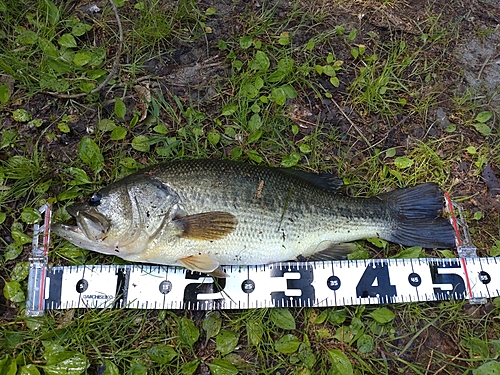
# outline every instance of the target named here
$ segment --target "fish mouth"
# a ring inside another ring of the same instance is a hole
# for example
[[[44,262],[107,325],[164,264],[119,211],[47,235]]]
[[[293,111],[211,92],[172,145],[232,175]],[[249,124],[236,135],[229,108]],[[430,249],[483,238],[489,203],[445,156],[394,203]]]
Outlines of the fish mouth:
[[[74,243],[77,240],[82,241],[83,239],[93,241],[102,241],[106,236],[111,224],[109,220],[102,214],[98,212],[93,208],[85,210],[81,210],[78,205],[68,206],[66,210],[72,217],[76,223],[76,225],[58,223],[52,225],[52,230],[58,235]]]

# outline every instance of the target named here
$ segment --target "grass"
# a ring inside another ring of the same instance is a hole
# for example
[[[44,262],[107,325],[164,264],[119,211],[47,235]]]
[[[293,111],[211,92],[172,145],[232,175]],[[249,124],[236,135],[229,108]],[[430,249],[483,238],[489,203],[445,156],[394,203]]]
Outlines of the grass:
[[[35,210],[46,201],[55,203],[54,219],[60,222],[69,218],[64,208],[72,202],[144,166],[165,160],[195,158],[223,158],[337,174],[344,180],[349,194],[365,196],[433,180],[463,203],[480,255],[499,255],[500,223],[480,177],[486,163],[500,168],[500,148],[498,144],[498,112],[459,87],[460,72],[447,51],[468,35],[459,27],[460,19],[429,5],[418,9],[427,15],[406,33],[392,27],[374,27],[345,12],[346,7],[364,7],[359,4],[344,4],[344,8],[294,1],[289,7],[277,2],[264,2],[256,10],[246,3],[201,5],[189,0],[167,4],[157,1],[130,1],[118,5],[124,33],[120,70],[102,92],[66,99],[64,95],[89,93],[111,72],[118,41],[115,17],[110,6],[103,7],[102,18],[86,14],[82,10],[47,0],[27,2],[22,8],[13,0],[0,1],[0,13],[6,21],[0,27],[0,38],[4,46],[0,53],[0,223],[1,239],[0,282],[4,297],[0,302],[0,374],[114,373],[231,374],[487,374],[500,354],[498,320],[499,298],[482,307],[460,301],[353,307],[200,312],[190,311],[81,310],[51,311],[41,318],[25,318],[24,307],[32,226],[39,218]],[[49,262],[64,265],[121,262],[54,239]],[[391,257],[405,250],[392,243],[359,241],[362,257]],[[434,117],[438,107],[447,112],[449,123],[445,128]],[[396,10],[400,3],[392,1],[376,5]],[[425,256],[444,257],[450,253],[434,252]],[[152,59],[160,64],[158,69],[147,68]]]

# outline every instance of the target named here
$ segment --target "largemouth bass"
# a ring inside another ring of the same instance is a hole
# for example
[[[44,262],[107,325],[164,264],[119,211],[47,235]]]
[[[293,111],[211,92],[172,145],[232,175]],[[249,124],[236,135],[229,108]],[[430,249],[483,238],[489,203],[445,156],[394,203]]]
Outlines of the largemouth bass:
[[[172,162],[149,167],[122,179],[96,192],[88,201],[70,206],[66,210],[76,219],[76,225],[53,224],[53,232],[82,248],[120,257],[130,261],[183,266],[191,270],[207,273],[215,272],[220,265],[254,265],[305,258],[314,259],[338,258],[345,254],[339,244],[361,239],[378,237],[388,241],[410,246],[421,246],[425,248],[447,248],[455,246],[454,229],[442,215],[443,195],[436,184],[427,183],[386,193],[370,198],[353,198],[336,192],[334,184],[326,177],[288,169],[257,166],[222,160],[192,160]]]

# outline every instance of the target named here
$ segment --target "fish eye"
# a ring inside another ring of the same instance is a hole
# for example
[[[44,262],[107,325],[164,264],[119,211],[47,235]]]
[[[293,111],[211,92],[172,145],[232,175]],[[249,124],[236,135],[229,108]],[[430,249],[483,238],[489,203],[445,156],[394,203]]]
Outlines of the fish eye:
[[[98,193],[93,194],[91,198],[89,199],[88,204],[91,206],[98,206],[101,202],[101,197],[102,199],[101,193],[97,192]]]

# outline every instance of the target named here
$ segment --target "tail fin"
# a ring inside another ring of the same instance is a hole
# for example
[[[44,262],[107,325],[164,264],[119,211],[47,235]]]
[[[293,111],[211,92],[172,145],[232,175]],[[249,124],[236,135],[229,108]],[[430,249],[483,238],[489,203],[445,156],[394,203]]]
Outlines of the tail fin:
[[[435,183],[425,183],[410,188],[400,189],[380,195],[379,198],[386,201],[393,211],[394,225],[391,232],[386,240],[408,246],[421,246],[425,248],[449,248],[455,246],[455,232],[448,220],[441,216],[443,207],[443,193]]]

